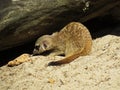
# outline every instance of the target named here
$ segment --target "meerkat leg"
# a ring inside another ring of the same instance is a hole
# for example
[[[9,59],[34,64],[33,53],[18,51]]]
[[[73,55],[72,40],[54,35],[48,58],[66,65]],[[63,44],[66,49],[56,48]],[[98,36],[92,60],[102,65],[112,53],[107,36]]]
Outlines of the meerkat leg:
[[[50,66],[53,65],[51,66],[58,65],[69,63],[75,59],[79,57],[84,49],[85,48],[82,48],[78,50],[71,48],[66,48],[65,57],[64,59],[57,61],[50,62],[48,65]]]
[[[62,51],[56,50],[54,51],[47,56],[52,60],[55,60],[55,56],[64,55],[64,53]]]

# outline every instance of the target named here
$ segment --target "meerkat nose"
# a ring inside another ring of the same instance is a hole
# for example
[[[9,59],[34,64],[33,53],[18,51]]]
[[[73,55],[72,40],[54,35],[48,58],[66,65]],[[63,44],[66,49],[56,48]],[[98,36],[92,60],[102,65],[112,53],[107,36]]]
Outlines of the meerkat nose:
[[[38,50],[34,49],[33,51],[33,55],[34,55],[38,54]]]
[[[39,45],[35,45],[35,47],[33,51],[33,55],[35,55],[39,53]]]

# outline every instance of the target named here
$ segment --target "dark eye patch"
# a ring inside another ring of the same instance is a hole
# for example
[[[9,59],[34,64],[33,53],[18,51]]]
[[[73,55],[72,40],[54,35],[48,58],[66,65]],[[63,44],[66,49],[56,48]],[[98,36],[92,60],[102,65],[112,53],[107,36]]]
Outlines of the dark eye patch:
[[[38,45],[34,47],[36,48],[34,49],[39,50],[39,47],[41,46]]]

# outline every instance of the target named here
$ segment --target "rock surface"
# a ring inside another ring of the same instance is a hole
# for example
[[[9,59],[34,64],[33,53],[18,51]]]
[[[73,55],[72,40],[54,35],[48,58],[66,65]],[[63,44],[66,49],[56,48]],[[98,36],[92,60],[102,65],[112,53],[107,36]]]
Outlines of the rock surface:
[[[72,21],[79,21],[84,22],[98,16],[104,15],[109,13],[109,9],[110,10],[120,4],[120,1],[118,0],[96,0],[98,1],[92,0],[0,0],[0,51],[26,43],[31,41],[35,39],[41,35],[50,33],[54,31],[59,30],[69,22]]]
[[[64,57],[59,56],[53,57],[37,56],[31,57],[32,61],[26,62],[22,64],[17,66],[11,67],[6,66],[0,67],[0,90],[120,90],[120,36],[110,35],[106,35],[104,36],[93,40],[93,46],[91,54],[87,56],[80,57],[72,62],[68,64],[59,66],[47,66],[48,63],[52,60],[58,60],[64,58]],[[119,34],[120,30],[120,29],[117,29]]]

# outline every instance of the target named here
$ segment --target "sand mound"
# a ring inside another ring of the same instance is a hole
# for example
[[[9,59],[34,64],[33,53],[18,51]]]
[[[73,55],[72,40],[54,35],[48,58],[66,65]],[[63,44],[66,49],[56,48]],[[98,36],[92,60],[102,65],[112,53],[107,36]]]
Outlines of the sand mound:
[[[87,56],[80,57],[68,64],[59,66],[47,66],[47,65],[50,61],[62,59],[63,57],[58,56],[54,57],[52,57],[36,56],[32,57],[32,61],[23,63],[23,64],[17,66],[11,67],[6,66],[0,67],[0,90],[120,90],[120,36],[108,35],[101,38],[98,38],[93,41],[93,48],[91,54]]]

